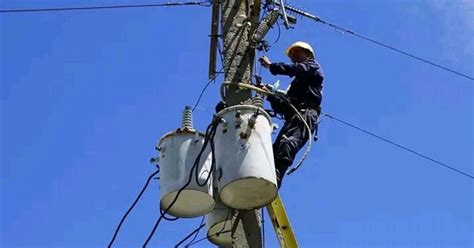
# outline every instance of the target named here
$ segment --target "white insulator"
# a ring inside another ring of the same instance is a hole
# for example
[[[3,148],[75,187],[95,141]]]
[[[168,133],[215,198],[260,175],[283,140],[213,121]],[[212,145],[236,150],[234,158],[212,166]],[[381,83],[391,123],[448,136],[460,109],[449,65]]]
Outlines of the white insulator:
[[[195,131],[185,130],[178,130],[178,131],[167,134],[161,138],[158,147],[160,154],[159,161],[160,159],[160,205],[162,209],[167,209],[175,198],[179,190],[187,183],[190,176],[190,172],[201,149],[204,142],[204,135]],[[168,211],[167,213],[173,216],[189,218],[205,215],[213,209],[215,203],[212,194],[212,178],[208,181],[207,185],[200,186],[196,183],[195,176],[195,172],[193,170],[191,183],[181,192],[177,200]],[[203,152],[200,162],[197,167],[199,174],[199,180],[202,185],[208,176],[211,169],[211,153],[209,147]]]
[[[206,225],[208,230],[207,235],[208,240],[214,244],[220,246],[228,246],[232,245],[232,235],[231,231],[232,227],[232,222],[233,210],[223,205],[220,201],[216,201],[216,205],[213,211],[206,215]]]
[[[219,195],[223,203],[228,206],[235,209],[255,209],[266,205],[272,201],[277,195],[276,179],[271,137],[272,129],[271,120],[267,113],[262,109],[251,105],[238,105],[224,109],[216,115],[228,121],[228,128],[226,132],[222,132],[222,125],[218,126],[215,138],[215,145],[216,161],[218,169],[222,174],[217,181],[219,191]],[[239,111],[243,121],[240,125],[235,125],[236,114]],[[249,120],[255,120],[254,127],[249,127]]]
[[[182,114],[182,129],[187,129],[192,130],[193,128],[193,121],[192,110],[190,106],[186,106]]]

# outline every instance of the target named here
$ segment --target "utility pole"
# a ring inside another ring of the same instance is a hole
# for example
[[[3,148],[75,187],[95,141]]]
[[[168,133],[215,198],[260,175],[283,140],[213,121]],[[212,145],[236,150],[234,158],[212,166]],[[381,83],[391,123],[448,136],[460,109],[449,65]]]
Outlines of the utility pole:
[[[223,63],[225,76],[224,82],[237,83],[250,83],[252,78],[252,69],[255,59],[255,54],[254,50],[250,45],[251,38],[259,23],[260,11],[261,4],[260,0],[223,0],[221,3],[221,26],[224,49],[223,53],[224,59]],[[239,211],[238,215],[234,217],[232,223],[233,227],[233,246],[238,248],[245,247],[258,248],[262,247],[261,220],[261,215],[260,210],[252,210],[248,211]],[[237,86],[229,86],[226,91],[226,97],[225,101],[229,106],[240,104],[250,99],[251,95],[251,91],[239,89]]]
[[[255,54],[254,49],[250,47],[250,43],[251,37],[259,23],[260,7],[260,0],[225,0],[221,3],[222,19],[221,23],[222,27],[222,36],[224,43],[224,63],[225,82],[236,83],[249,83],[251,80],[252,68],[255,58]],[[228,105],[236,105],[247,100],[252,96],[250,90],[240,90],[236,87],[232,86],[227,89],[226,99],[225,100]]]

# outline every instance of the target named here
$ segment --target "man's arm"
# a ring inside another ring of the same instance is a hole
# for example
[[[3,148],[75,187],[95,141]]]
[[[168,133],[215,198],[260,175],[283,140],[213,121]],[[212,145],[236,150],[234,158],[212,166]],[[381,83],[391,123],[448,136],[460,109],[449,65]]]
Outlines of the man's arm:
[[[316,74],[318,69],[317,64],[304,62],[302,63],[295,63],[291,64],[279,63],[274,63],[270,64],[269,68],[271,73],[274,75],[287,75],[291,77],[298,76],[307,76]]]

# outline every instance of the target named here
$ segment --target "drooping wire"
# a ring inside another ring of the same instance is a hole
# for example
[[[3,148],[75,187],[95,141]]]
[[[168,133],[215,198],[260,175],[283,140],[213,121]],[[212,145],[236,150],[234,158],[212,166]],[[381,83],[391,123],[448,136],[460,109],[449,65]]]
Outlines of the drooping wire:
[[[112,247],[113,244],[115,240],[122,225],[129,214],[138,202],[141,197],[145,191],[153,177],[159,173],[159,168],[158,170],[151,174],[148,178],[144,186],[140,192],[137,196],[135,200],[130,207],[126,212],[120,221],[117,227],[111,240],[108,245],[109,248]]]
[[[198,105],[203,95],[211,83],[212,82],[216,83],[215,82],[217,78],[225,69],[227,65],[227,64],[224,63],[224,59],[223,54],[219,40],[217,40],[217,44],[218,52],[220,56],[222,66],[220,70],[216,72],[215,73],[209,80],[202,90],[201,91],[197,101],[196,102],[192,110],[194,113],[194,111]]]
[[[213,171],[217,170],[216,169],[215,147],[214,142],[214,136],[215,138],[217,128],[213,128],[208,135],[209,135],[209,143],[211,150],[211,168],[209,172],[208,173],[207,177],[203,183],[200,183],[199,176],[199,171],[197,168],[195,171],[195,179],[198,186],[206,186],[212,177]],[[202,153],[201,152],[196,160],[196,161],[200,161]]]
[[[322,115],[326,116],[333,120],[335,120],[343,124],[374,137],[385,142],[416,155],[427,160],[456,172],[471,179],[474,179],[474,176],[459,170],[451,166],[427,156],[407,147],[394,142],[382,137],[378,135],[361,128],[342,120],[333,116],[333,115],[326,113],[322,113]]]
[[[179,217],[167,217],[166,214],[163,209],[160,208],[160,213],[163,217],[163,219],[170,221],[175,221],[179,219]]]
[[[203,227],[205,226],[204,220],[205,222],[205,217],[203,217],[201,221],[201,228],[199,229],[198,230],[195,234],[192,240],[185,245],[185,247],[189,247],[190,244],[195,241],[199,233],[199,230]]]
[[[319,18],[318,18],[314,21],[327,25],[336,29],[355,36],[362,39],[378,45],[391,50],[412,58],[417,60],[444,70],[465,78],[469,79],[474,81],[474,77],[465,74],[452,69],[446,67],[437,63],[432,62],[428,60],[412,54],[401,50],[392,46],[388,45],[370,38],[359,34],[352,31],[348,29],[340,27],[334,24],[325,21]]]
[[[227,213],[226,216],[226,217],[221,230],[218,232],[216,233],[223,233],[225,229],[227,222],[228,221],[232,218],[230,218],[232,214],[232,209],[229,208]]]
[[[212,116],[214,114],[212,112],[205,108],[198,106],[197,105],[196,110],[200,110],[207,113],[208,114]]]
[[[9,13],[32,12],[41,12],[64,11],[69,11],[90,10],[108,9],[129,8],[134,8],[157,7],[162,7],[181,6],[185,6],[185,5],[189,6],[191,5],[209,7],[213,5],[208,1],[200,1],[202,2],[193,1],[191,2],[172,2],[157,4],[146,4],[126,5],[122,5],[100,6],[78,7],[68,7],[48,8],[26,9],[6,9],[0,10],[0,13]]]
[[[199,227],[195,229],[174,246],[176,248],[177,248],[188,239],[192,236],[194,235],[194,238],[186,245],[184,246],[186,247],[195,240],[199,233],[199,232],[205,225],[204,223],[205,217],[203,217],[200,224],[199,223]]]
[[[192,110],[193,112],[199,104],[200,101],[203,95],[211,83],[211,82],[215,82],[216,79],[219,75],[224,69],[225,67],[223,66],[219,71],[215,73],[215,75],[211,77],[207,83],[201,91],[199,96]]]
[[[153,236],[158,226],[163,218],[164,214],[160,214],[160,216],[155,223],[153,228],[151,232],[142,246],[144,248],[145,248]]]
[[[232,209],[229,209],[226,215],[226,219],[224,222],[222,229],[214,234],[201,239],[194,242],[194,241],[198,235],[196,234],[192,241],[190,241],[186,246],[185,244],[185,248],[187,248],[193,245],[211,237],[217,236],[221,234],[230,232],[230,230],[224,231],[226,226],[227,221],[229,221],[229,218],[232,212]],[[174,247],[177,248],[177,246]],[[190,236],[189,234],[188,236]]]
[[[203,95],[211,83],[216,81],[217,77],[224,71],[227,65],[227,64],[224,63],[223,52],[222,54],[221,46],[219,41],[218,39],[217,44],[218,50],[221,60],[222,67],[221,68],[219,71],[215,72],[214,76],[211,77],[207,83],[203,88],[201,91],[199,96],[192,110],[194,113],[194,111],[197,107]],[[227,62],[230,63],[230,62],[231,61]]]
[[[218,235],[231,232],[231,230],[227,230],[225,231],[216,233],[212,235],[208,236],[205,237],[193,242],[194,243],[190,243],[189,245],[186,246],[189,247],[190,247],[205,240],[206,240],[211,237],[218,236]]]
[[[281,29],[280,24],[281,23],[277,22],[278,34],[276,39],[273,43],[272,46],[276,44],[279,40],[281,35]]]
[[[189,174],[188,180],[178,191],[175,197],[168,207],[162,212],[161,212],[160,216],[155,223],[150,233],[144,243],[142,247],[144,248],[146,247],[153,236],[155,232],[161,221],[174,204],[175,204],[183,190],[188,186],[189,186],[193,178],[193,174],[194,170],[198,170],[199,162],[200,164],[200,159],[208,144],[209,143],[212,132],[216,132],[215,131],[216,128],[217,130],[218,122],[217,118],[214,118],[211,123],[207,127],[205,135],[205,139],[201,148],[201,150],[198,154]]]
[[[220,43],[218,40],[217,44],[218,50],[220,56],[221,62],[221,64],[224,64],[224,60],[222,48]]]

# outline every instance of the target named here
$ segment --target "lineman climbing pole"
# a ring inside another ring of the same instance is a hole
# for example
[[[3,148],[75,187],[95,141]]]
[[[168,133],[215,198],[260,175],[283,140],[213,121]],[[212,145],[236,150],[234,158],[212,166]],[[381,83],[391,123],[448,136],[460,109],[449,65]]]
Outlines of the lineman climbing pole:
[[[220,16],[221,32],[224,45],[223,58],[224,83],[229,86],[227,87],[224,101],[230,106],[248,103],[252,95],[250,91],[237,86],[238,83],[250,84],[252,77],[252,69],[255,62],[255,44],[261,41],[268,30],[278,19],[278,11],[273,11],[259,24],[261,0],[225,0],[221,2],[217,0],[213,0],[211,27],[211,35],[209,77],[216,78],[216,62],[218,41],[219,21]],[[263,247],[263,242],[261,229],[262,217],[260,210],[240,210],[232,219],[232,231],[233,247],[247,247],[258,248]],[[281,247],[296,248],[298,246],[279,195],[272,203],[268,204],[267,209]],[[280,8],[286,23],[288,23],[284,9]]]
[[[251,36],[258,25],[260,13],[260,0],[249,0],[245,1],[239,0],[226,0],[221,3],[221,18],[222,36],[224,44],[223,54],[224,76],[224,82],[233,83],[250,83],[252,76],[252,68],[255,58],[255,52],[250,46]],[[262,247],[261,216],[259,210],[252,210],[248,211],[239,211],[239,214],[232,219],[232,226],[236,226],[235,230],[232,234],[234,247],[248,247],[257,248]],[[251,91],[239,89],[237,86],[230,86],[227,90],[225,102],[230,106],[240,104],[250,99],[251,95]]]

